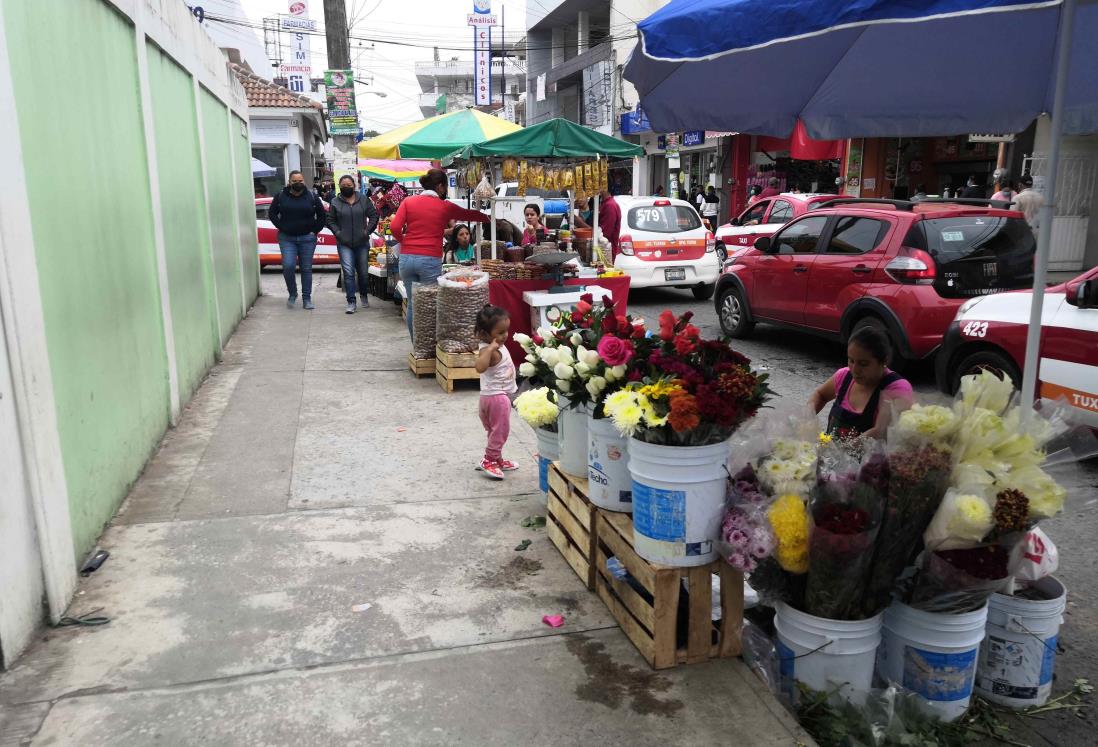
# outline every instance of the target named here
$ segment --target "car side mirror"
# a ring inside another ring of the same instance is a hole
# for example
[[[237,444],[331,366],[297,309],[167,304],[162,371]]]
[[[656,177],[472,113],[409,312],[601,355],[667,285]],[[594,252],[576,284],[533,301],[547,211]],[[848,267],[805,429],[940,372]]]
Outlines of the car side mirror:
[[[770,253],[772,248],[771,243],[771,238],[768,236],[762,236],[755,239],[754,244],[754,248],[764,253]]]
[[[1073,286],[1069,285],[1066,294],[1066,302],[1079,308],[1098,308],[1098,282],[1092,279],[1077,284]]]

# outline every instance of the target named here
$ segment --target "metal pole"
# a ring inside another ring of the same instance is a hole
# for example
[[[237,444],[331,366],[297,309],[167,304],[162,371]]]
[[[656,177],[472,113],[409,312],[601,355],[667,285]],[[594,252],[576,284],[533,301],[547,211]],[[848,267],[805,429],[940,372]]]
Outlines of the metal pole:
[[[1035,400],[1040,348],[1042,316],[1056,196],[1056,184],[1058,176],[1064,102],[1070,58],[1070,50],[1076,5],[1076,0],[1065,0],[1062,7],[1057,41],[1058,49],[1049,136],[1050,140],[1045,195],[1045,202],[1040,211],[1034,279],[1029,326],[1027,332],[1021,399],[1024,413],[1031,413],[1030,406]]]

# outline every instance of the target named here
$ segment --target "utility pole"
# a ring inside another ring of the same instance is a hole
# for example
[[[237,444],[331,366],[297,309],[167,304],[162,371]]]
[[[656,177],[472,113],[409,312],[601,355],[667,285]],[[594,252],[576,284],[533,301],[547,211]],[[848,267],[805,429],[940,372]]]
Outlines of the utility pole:
[[[350,49],[345,0],[323,0],[328,66],[329,70],[340,70],[351,69]],[[357,150],[354,135],[333,135],[333,163],[337,178],[343,173],[350,172],[353,176],[357,163]]]

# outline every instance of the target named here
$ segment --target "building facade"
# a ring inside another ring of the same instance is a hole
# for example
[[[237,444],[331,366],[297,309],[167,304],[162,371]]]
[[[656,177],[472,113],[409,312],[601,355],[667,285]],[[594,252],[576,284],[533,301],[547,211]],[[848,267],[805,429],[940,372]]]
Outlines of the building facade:
[[[434,60],[415,63],[415,74],[420,88],[419,107],[423,118],[474,107],[474,63],[470,60],[462,60],[455,57],[448,60]],[[510,56],[504,59],[493,59],[491,65],[492,104],[488,109],[520,125],[525,124],[518,116],[524,100],[527,82],[525,68],[520,57]]]
[[[264,187],[268,195],[272,196],[287,183],[288,172],[295,170],[301,170],[307,183],[311,185],[314,179],[323,178],[327,172],[325,145],[328,140],[325,117],[321,105],[304,96],[292,93],[282,86],[263,79],[237,65],[230,65],[245,91],[249,107],[249,129],[252,156],[276,170],[275,176],[256,178],[255,183]]]

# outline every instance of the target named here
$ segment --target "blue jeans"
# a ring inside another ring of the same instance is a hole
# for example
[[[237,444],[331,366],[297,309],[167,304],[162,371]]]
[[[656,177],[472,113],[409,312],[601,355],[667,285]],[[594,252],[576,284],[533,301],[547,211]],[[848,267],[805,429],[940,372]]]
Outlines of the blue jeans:
[[[407,323],[409,335],[414,341],[413,328],[413,284],[435,284],[442,271],[442,261],[440,257],[431,257],[423,255],[409,255],[401,254],[399,261],[399,267],[400,277],[404,284],[407,300]]]
[[[290,298],[296,298],[298,294],[294,267],[300,263],[302,293],[303,299],[311,299],[312,279],[312,265],[317,239],[316,234],[309,234],[294,236],[278,232],[278,241],[282,257],[282,270],[288,293]]]
[[[366,280],[368,275],[369,257],[369,246],[363,246],[355,248],[340,244],[337,246],[341,264],[345,294],[349,303],[356,301],[356,292],[360,292],[364,297],[367,293]],[[360,289],[357,284],[361,284]]]

